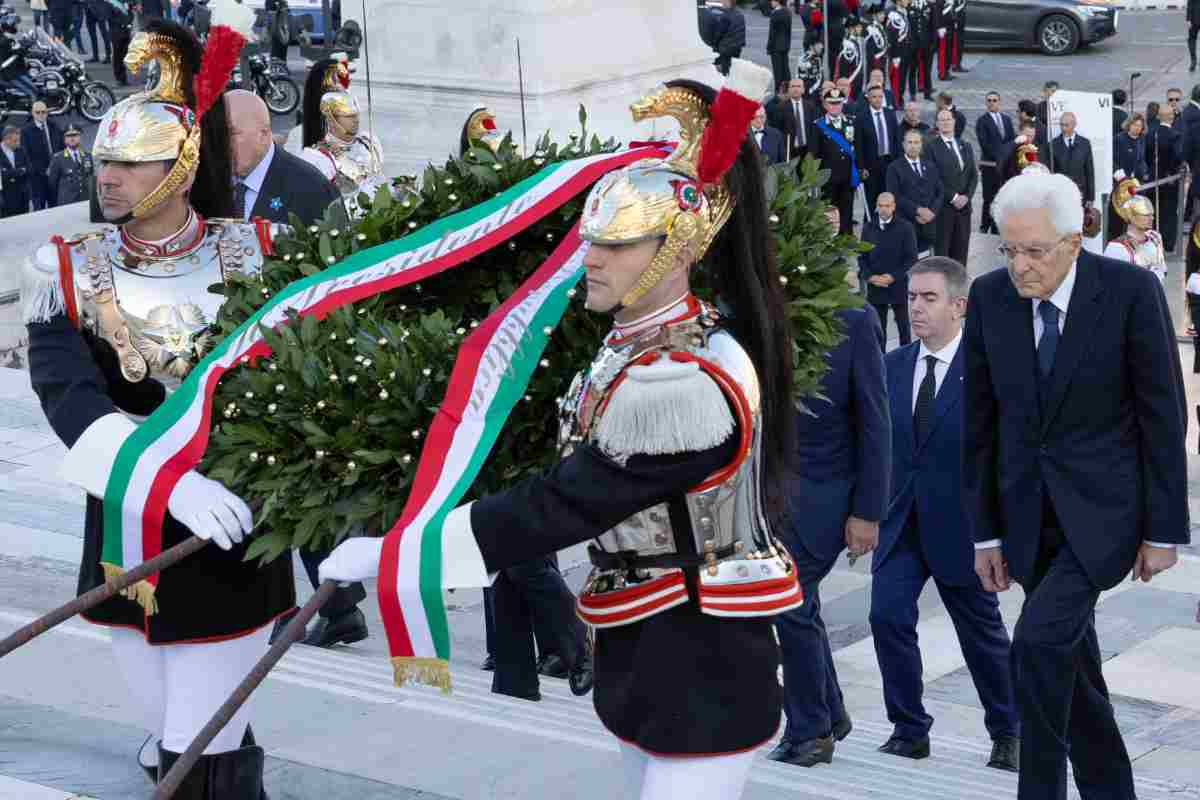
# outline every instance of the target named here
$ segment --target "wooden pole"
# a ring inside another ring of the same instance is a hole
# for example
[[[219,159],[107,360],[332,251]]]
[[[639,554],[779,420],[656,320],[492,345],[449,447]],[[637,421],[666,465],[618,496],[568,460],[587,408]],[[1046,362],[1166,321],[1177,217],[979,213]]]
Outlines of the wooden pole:
[[[292,644],[302,638],[307,624],[316,613],[331,597],[337,587],[337,582],[327,580],[322,583],[315,594],[293,617],[276,641],[208,722],[160,782],[152,796],[152,800],[167,800],[173,795],[214,737],[223,729],[280,660]]]
[[[0,658],[70,618],[96,606],[142,580],[175,564],[204,547],[209,541],[193,536],[183,542],[168,549],[122,574],[87,592],[19,629],[0,642]]]

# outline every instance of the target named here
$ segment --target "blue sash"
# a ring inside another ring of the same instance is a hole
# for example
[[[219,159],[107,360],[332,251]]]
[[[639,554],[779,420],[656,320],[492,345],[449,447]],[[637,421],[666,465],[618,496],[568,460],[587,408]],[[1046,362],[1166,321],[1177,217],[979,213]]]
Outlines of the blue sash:
[[[857,188],[860,183],[859,175],[856,164],[855,157],[852,145],[848,142],[842,134],[828,125],[824,117],[816,121],[816,126],[826,134],[838,147],[842,154],[850,159],[851,167],[851,188]]]

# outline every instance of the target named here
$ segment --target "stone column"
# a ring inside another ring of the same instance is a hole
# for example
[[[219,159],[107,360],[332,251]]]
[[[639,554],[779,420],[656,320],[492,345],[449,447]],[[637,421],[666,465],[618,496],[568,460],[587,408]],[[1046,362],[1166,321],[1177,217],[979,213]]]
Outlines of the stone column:
[[[669,120],[634,125],[627,110],[633,100],[666,80],[685,77],[720,86],[721,77],[712,66],[713,53],[699,39],[696,5],[684,0],[365,0],[367,41],[370,53],[373,130],[383,141],[389,175],[419,174],[430,160],[439,163],[457,149],[462,127],[472,109],[486,105],[496,114],[499,130],[512,130],[516,144],[522,144],[522,111],[517,52],[520,40],[527,142],[531,146],[548,129],[563,143],[570,132],[578,130],[578,107],[582,103],[589,113],[588,131],[626,141],[668,133]],[[352,89],[366,108],[365,59],[358,60]],[[352,0],[345,16],[362,16]]]

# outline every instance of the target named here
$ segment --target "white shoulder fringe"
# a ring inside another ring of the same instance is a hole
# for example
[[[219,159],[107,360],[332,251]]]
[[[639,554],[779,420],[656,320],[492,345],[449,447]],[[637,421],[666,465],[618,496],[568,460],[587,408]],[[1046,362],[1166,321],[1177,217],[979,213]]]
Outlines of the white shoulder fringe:
[[[733,414],[722,390],[695,362],[675,362],[664,356],[651,365],[629,367],[626,378],[616,389],[596,428],[596,444],[610,456],[626,456],[635,454],[662,455],[706,450],[719,445],[733,433],[735,426]]]
[[[39,248],[34,255],[26,260],[21,271],[20,299],[22,307],[22,319],[24,323],[48,323],[53,317],[66,314],[66,305],[63,288],[59,274],[57,251],[53,245],[47,244]]]

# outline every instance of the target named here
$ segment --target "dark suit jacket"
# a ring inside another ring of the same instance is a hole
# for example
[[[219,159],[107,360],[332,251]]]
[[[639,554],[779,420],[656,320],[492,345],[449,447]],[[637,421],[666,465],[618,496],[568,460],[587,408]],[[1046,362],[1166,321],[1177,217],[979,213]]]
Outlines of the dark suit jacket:
[[[794,101],[789,98],[782,102],[779,112],[780,128],[785,137],[785,150],[788,137],[792,140],[790,150],[792,158],[804,155],[797,151],[802,147],[798,133],[800,121],[796,115]],[[822,114],[815,106],[805,100],[801,100],[803,110],[804,146],[813,139],[813,120]]]
[[[1039,376],[1034,342],[1032,300],[1019,298],[1005,270],[995,270],[976,279],[971,287],[963,342],[967,412],[964,442],[964,488],[976,542],[1001,539],[1011,575],[1022,583],[1032,579],[1043,521],[1043,494],[1048,497],[1067,542],[1097,589],[1110,589],[1130,573],[1140,542],[1187,543],[1189,539],[1185,438],[1187,413],[1175,335],[1161,284],[1151,272],[1081,250],[1076,267],[1076,279],[1050,379],[1043,383]]]
[[[1148,145],[1146,150],[1148,171],[1152,179],[1165,177],[1177,173],[1181,168],[1183,156],[1184,134],[1179,130],[1159,124],[1151,128],[1148,135]]]
[[[303,225],[309,225],[323,218],[326,209],[335,202],[341,205],[341,194],[314,166],[276,145],[273,157],[252,210],[251,218],[261,218],[278,223],[288,223],[289,213],[295,213]]]
[[[971,207],[970,199],[973,197],[978,180],[978,173],[972,149],[968,143],[959,139],[958,144],[963,164],[961,168],[953,151],[940,136],[935,136],[928,141],[925,147],[925,156],[936,164],[942,181],[944,207],[948,208],[955,194],[962,194],[968,198],[968,202],[963,211]]]
[[[874,245],[871,250],[858,256],[860,284],[866,287],[868,302],[874,304],[899,304],[907,302],[908,280],[908,271],[916,261],[918,249],[913,224],[896,214],[885,228],[881,228],[877,214],[864,226],[861,236],[861,241]],[[877,275],[890,275],[895,281],[887,287],[877,287],[866,282],[868,278]]]
[[[1079,187],[1084,201],[1088,202],[1094,200],[1095,174],[1091,142],[1076,132],[1073,146],[1069,152],[1062,134],[1054,138],[1052,145],[1052,162],[1046,165],[1052,167],[1054,173],[1066,175]]]
[[[885,361],[892,426],[891,498],[872,563],[873,574],[883,565],[900,536],[911,513],[915,511],[918,522],[917,529],[923,555],[932,573],[939,581],[957,586],[978,585],[974,569],[974,550],[969,519],[962,501],[963,419],[963,349],[961,343],[935,396],[930,430],[917,442],[913,420],[913,381],[920,349],[919,340],[886,354]]]
[[[49,167],[54,154],[64,149],[63,134],[55,122],[48,118],[46,124],[52,144],[52,149],[48,148],[46,136],[31,120],[21,128],[21,150],[26,154],[35,173],[43,176]]]
[[[1003,159],[1003,145],[1015,139],[1016,131],[1012,119],[1006,115],[1001,114],[1001,122],[1003,129],[998,129],[990,114],[985,113],[980,115],[976,121],[975,129],[980,149],[980,160],[996,162],[998,166]]]
[[[823,379],[821,391],[823,398],[804,401],[812,413],[797,412],[795,473],[786,480],[786,510],[802,534],[802,543],[816,558],[833,559],[845,545],[844,525],[849,514],[870,521],[881,521],[888,497],[888,471],[890,467],[890,424],[883,370],[883,334],[878,316],[871,306],[837,312],[845,327],[845,338],[827,354],[829,368]]]
[[[1118,108],[1114,108],[1113,113],[1113,134],[1114,140],[1123,132],[1123,128],[1125,123],[1128,118],[1128,113],[1122,109]],[[1187,111],[1185,108],[1184,116],[1187,117]],[[1199,116],[1200,114],[1200,109],[1196,109]]]
[[[933,161],[922,157],[921,162],[924,176],[920,178],[904,156],[892,162],[888,169],[886,181],[886,189],[896,197],[897,215],[913,224],[919,240],[925,247],[932,246],[936,236],[937,216],[929,224],[919,224],[916,219],[916,210],[921,207],[928,208],[936,214],[940,214],[945,202],[943,185],[939,170]]]
[[[770,13],[769,28],[766,49],[767,53],[786,53],[791,49],[792,27],[792,13],[787,7],[783,6]]]
[[[761,146],[762,151],[767,157],[770,164],[782,163],[785,159],[785,140],[783,134],[778,130],[772,127],[766,126],[763,131]],[[757,140],[756,132],[752,130],[750,133],[751,137]]]
[[[7,155],[0,149],[0,182],[3,186],[2,195],[3,203],[2,216],[11,216],[29,211],[31,194],[30,183],[31,167],[28,157],[23,148],[18,148],[14,154],[14,161],[10,162]]]
[[[873,172],[881,169],[882,165],[879,154],[880,145],[875,124],[874,112],[869,106],[860,112],[855,122],[856,136],[861,139],[862,166]],[[886,130],[890,154],[894,158],[902,154],[903,150],[897,123],[892,112],[886,109],[880,109]]]
[[[1114,172],[1119,169],[1124,171],[1127,177],[1134,177],[1143,183],[1150,181],[1150,174],[1146,158],[1146,152],[1148,148],[1146,134],[1135,140],[1126,133],[1122,133],[1114,143],[1113,158]]]

